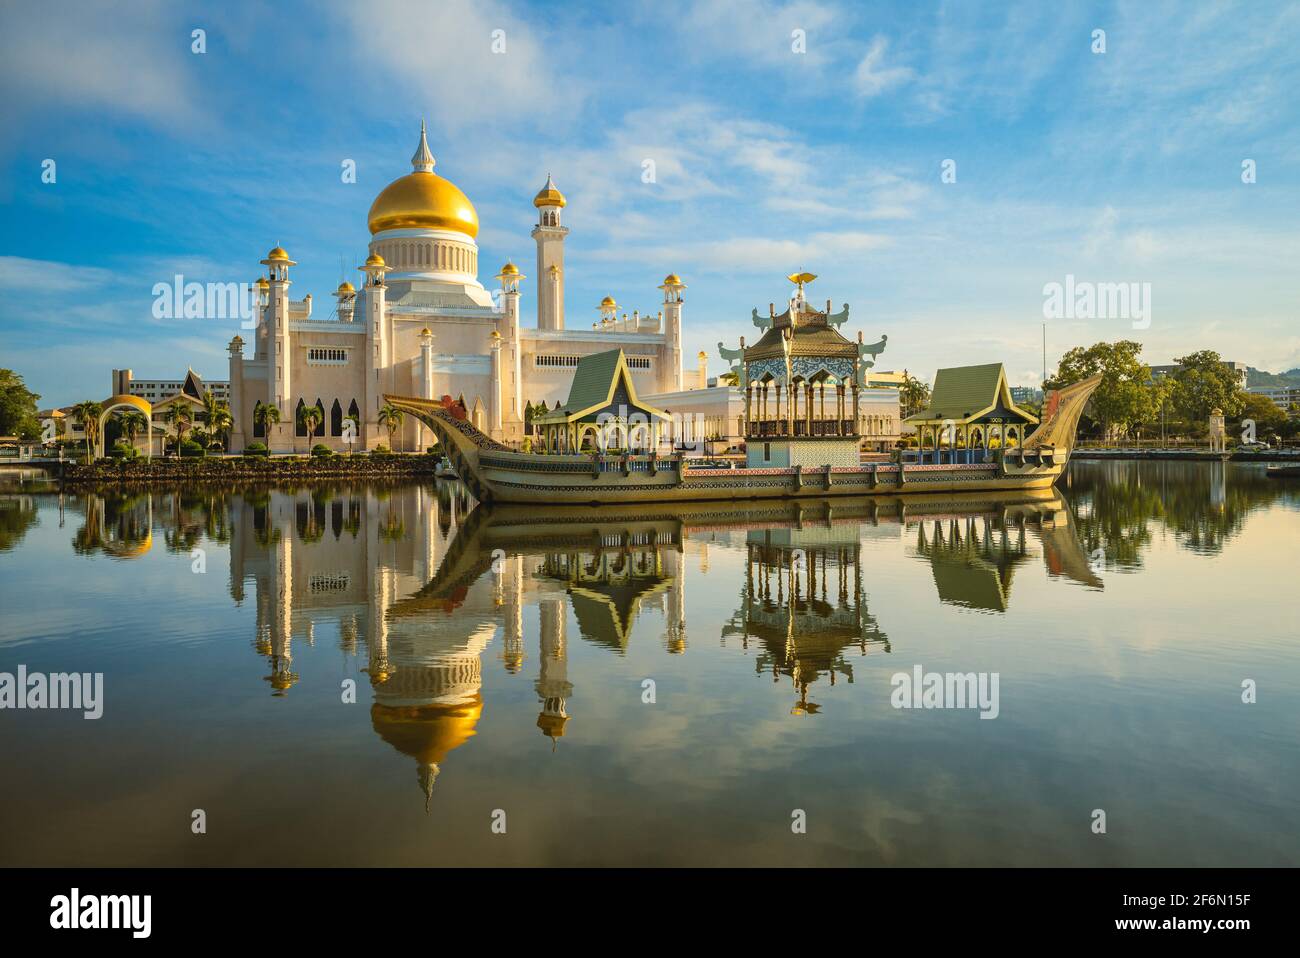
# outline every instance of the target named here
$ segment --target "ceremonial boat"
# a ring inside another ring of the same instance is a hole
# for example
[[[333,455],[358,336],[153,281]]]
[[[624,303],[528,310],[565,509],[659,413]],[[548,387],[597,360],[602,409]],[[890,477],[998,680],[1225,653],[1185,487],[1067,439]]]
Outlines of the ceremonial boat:
[[[462,405],[452,400],[385,394],[385,401],[418,419],[434,433],[458,476],[481,502],[585,505],[1018,491],[1050,488],[1064,472],[1073,449],[1078,421],[1101,377],[1093,377],[1051,393],[1045,400],[1043,422],[1015,405],[1001,364],[940,369],[929,407],[906,420],[916,428],[919,448],[910,453],[897,449],[890,460],[862,462],[859,401],[875,356],[884,348],[885,338],[872,345],[849,341],[837,329],[848,317],[848,305],[838,313],[812,308],[804,298],[804,286],[813,276],[791,276],[799,288],[785,313],[753,318],[763,334],[753,346],[721,351],[730,360],[745,399],[744,434],[747,460],[742,468],[693,467],[683,451],[664,451],[660,429],[670,416],[639,401],[624,353],[617,349],[584,357],[577,366],[568,402],[533,421],[538,449],[516,450],[490,437],[470,422]]]

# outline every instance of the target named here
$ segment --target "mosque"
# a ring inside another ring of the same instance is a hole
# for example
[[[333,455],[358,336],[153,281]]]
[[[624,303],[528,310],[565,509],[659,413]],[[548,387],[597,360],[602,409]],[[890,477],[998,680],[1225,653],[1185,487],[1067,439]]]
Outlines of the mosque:
[[[229,344],[229,400],[232,419],[231,451],[262,441],[274,452],[302,452],[317,441],[340,451],[385,445],[397,450],[420,450],[433,440],[411,416],[390,433],[380,413],[385,393],[417,397],[462,399],[471,422],[495,439],[508,443],[522,440],[528,408],[543,402],[552,407],[567,396],[575,367],[584,356],[621,348],[638,391],[645,396],[683,391],[681,322],[685,284],[675,273],[664,277],[662,308],[656,315],[622,312],[612,296],[601,301],[597,322],[566,329],[564,286],[565,198],[550,177],[534,199],[536,326],[523,326],[520,314],[525,276],[513,262],[502,265],[492,291],[480,283],[477,240],[479,221],[473,204],[453,182],[439,175],[422,126],[411,172],[393,181],[377,195],[367,215],[371,238],[360,289],[344,281],[334,293],[335,306],[314,310],[311,294],[295,301],[290,295],[292,258],[277,244],[261,262],[268,271],[257,282],[257,328],[251,345],[237,335]],[[309,436],[300,411],[314,405],[320,412],[319,424]],[[274,405],[281,421],[268,423],[258,408]]]

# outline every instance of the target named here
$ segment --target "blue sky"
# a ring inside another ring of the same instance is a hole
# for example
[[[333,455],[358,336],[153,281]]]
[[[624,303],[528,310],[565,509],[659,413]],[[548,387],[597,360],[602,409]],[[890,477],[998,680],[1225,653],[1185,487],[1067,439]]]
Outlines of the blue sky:
[[[206,377],[226,379],[226,351],[237,321],[154,319],[151,288],[178,273],[197,281],[251,281],[268,247],[281,242],[296,259],[294,297],[311,291],[319,305],[365,255],[367,207],[384,184],[407,172],[423,115],[440,173],[455,181],[478,207],[484,285],[508,257],[532,273],[531,198],[551,172],[568,198],[567,323],[585,326],[606,292],[630,309],[657,310],[661,277],[674,270],[688,283],[684,331],[689,356],[705,347],[717,372],[716,342],[753,333],[748,314],[788,295],[787,272],[817,272],[810,297],[851,303],[850,329],[890,339],[878,365],[930,377],[938,366],[1003,360],[1014,383],[1038,382],[1045,284],[1066,280],[1151,283],[1151,327],[1136,331],[1126,319],[1049,320],[1048,367],[1066,348],[1103,339],[1139,338],[1151,364],[1203,347],[1274,372],[1300,365],[1297,279],[1300,248],[1300,8],[1293,4],[740,2],[627,4],[371,1],[364,3],[191,4],[138,1],[123,5],[53,2],[0,10],[0,365],[18,368],[49,405],[105,396],[111,367],[130,366],[140,378],[179,376],[189,364]],[[206,30],[207,53],[191,53],[193,29]],[[41,183],[44,159],[57,161],[57,182]],[[357,183],[342,183],[343,160],[357,161]],[[1256,161],[1257,182],[1241,182],[1244,159]],[[505,30],[506,52],[492,53],[492,31]],[[1106,52],[1092,53],[1094,29],[1105,30]],[[956,162],[956,183],[940,181],[947,159]],[[654,160],[655,183],[643,183],[644,160]],[[525,282],[525,317],[536,309]]]

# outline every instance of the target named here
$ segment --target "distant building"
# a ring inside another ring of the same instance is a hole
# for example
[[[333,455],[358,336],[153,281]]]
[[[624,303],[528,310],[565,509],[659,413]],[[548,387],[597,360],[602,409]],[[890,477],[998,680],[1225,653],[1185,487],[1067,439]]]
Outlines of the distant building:
[[[1169,375],[1174,375],[1184,367],[1180,363],[1150,366],[1153,379],[1159,379]],[[1246,364],[1237,362],[1223,361],[1223,365],[1235,373],[1241,387],[1245,388],[1249,368]]]
[[[1249,387],[1248,392],[1264,396],[1272,401],[1282,410],[1288,410],[1292,404],[1300,405],[1300,387],[1294,386],[1284,387]]]
[[[1027,403],[1036,404],[1042,402],[1042,390],[1036,387],[1019,386],[1015,387],[1011,387],[1011,395],[1014,402],[1018,404]]]
[[[131,369],[113,369],[110,395],[127,395],[136,396],[156,405],[181,393],[186,393],[201,401],[203,390],[209,390],[217,400],[229,401],[230,387],[228,381],[202,381],[191,368],[182,380],[143,379],[135,380]]]

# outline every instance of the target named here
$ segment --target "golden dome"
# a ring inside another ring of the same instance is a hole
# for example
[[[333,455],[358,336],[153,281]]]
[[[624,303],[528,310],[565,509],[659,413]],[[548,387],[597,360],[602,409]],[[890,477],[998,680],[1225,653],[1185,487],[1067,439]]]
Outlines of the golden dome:
[[[368,226],[372,234],[387,230],[412,228],[452,230],[476,237],[479,227],[476,211],[464,193],[450,181],[433,173],[434,159],[428,149],[423,123],[420,144],[412,160],[413,172],[390,183],[374,200],[368,214]]]
[[[372,253],[365,262],[364,268],[381,267],[385,267],[386,263],[382,256],[377,253]]]
[[[536,208],[549,207],[565,207],[567,202],[565,198],[555,185],[549,173],[546,183],[533,200]]]
[[[264,289],[269,287],[269,282],[265,276],[261,276],[256,280],[256,285],[260,288]]]
[[[664,279],[663,283],[659,288],[663,289],[675,287],[680,288],[686,288],[679,275],[671,273]]]
[[[285,249],[277,245],[267,255],[266,259],[273,261],[288,261],[289,259],[287,252]]]
[[[500,332],[495,329],[491,331],[490,338],[495,341],[496,340],[500,340],[501,336]]]
[[[424,337],[428,337],[432,335],[430,329],[426,326],[420,331],[420,336]]]
[[[603,308],[616,308],[617,306],[616,302],[612,296],[607,296],[602,299],[600,306]]]
[[[501,273],[503,275],[517,275],[519,272],[518,268],[511,262],[507,262],[502,268]]]
[[[472,737],[483,710],[481,695],[475,694],[470,700],[460,705],[390,706],[374,703],[371,710],[372,726],[382,739],[398,751],[425,763],[441,764],[452,750],[462,745]]]
[[[337,291],[339,293],[351,293],[355,292],[355,288],[349,281],[345,281],[339,284]]]

